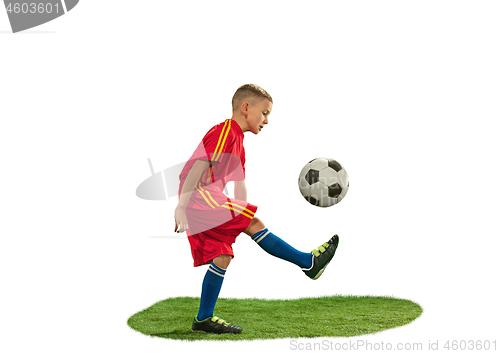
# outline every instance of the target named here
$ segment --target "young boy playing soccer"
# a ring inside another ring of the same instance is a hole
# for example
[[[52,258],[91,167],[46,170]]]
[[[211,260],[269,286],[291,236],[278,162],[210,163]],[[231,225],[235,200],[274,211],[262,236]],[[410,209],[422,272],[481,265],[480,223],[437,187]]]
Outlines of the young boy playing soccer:
[[[247,202],[247,190],[245,184],[245,151],[243,145],[244,133],[249,131],[257,135],[268,122],[268,117],[272,110],[273,100],[265,90],[256,85],[242,85],[235,93],[232,100],[233,112],[232,118],[212,127],[205,136],[179,176],[180,180],[178,205],[175,210],[175,232],[187,232],[195,267],[210,264],[203,281],[199,311],[192,324],[192,330],[214,333],[240,333],[243,328],[231,324],[213,315],[214,309],[227,268],[234,256],[231,245],[242,231],[249,236],[263,249],[270,254],[295,264],[301,268],[308,277],[317,279],[334,256],[340,238],[335,234],[330,240],[309,253],[300,252],[269,231],[261,220],[255,216],[258,207]],[[234,198],[229,198],[222,192],[228,181],[234,181]]]

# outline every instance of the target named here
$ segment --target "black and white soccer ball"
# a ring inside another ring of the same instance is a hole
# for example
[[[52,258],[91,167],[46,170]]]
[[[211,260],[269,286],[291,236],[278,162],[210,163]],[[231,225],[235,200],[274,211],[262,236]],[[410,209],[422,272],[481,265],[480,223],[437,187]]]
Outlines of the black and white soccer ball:
[[[299,189],[302,195],[307,201],[313,205],[321,207],[329,207],[338,203],[345,197],[349,187],[349,177],[346,171],[340,163],[330,158],[320,157],[312,160],[304,166],[300,173],[298,181],[299,185]]]

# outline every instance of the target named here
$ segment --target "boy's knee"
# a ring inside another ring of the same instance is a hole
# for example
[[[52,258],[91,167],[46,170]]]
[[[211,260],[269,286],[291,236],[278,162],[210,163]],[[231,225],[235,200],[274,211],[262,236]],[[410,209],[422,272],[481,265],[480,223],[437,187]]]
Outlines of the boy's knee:
[[[257,232],[265,228],[265,227],[264,223],[259,219],[260,218],[254,217],[251,221],[248,227],[245,231],[246,234],[250,236],[251,236]]]
[[[224,269],[227,269],[232,259],[232,256],[228,255],[221,255],[213,259],[213,263],[217,266]]]

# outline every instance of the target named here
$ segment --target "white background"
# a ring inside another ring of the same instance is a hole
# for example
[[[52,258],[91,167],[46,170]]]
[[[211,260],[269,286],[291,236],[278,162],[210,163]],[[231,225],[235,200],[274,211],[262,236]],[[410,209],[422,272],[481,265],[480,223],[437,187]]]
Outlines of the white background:
[[[2,352],[9,353],[108,353],[171,353],[174,348],[196,353],[200,350],[291,350],[290,340],[239,342],[179,342],[147,337],[127,327],[128,317],[164,298],[176,296],[199,296],[205,268],[193,268],[187,238],[172,239],[174,201],[146,201],[135,197],[136,187],[151,174],[146,158],[151,158],[156,171],[187,160],[207,129],[231,116],[230,100],[236,88],[245,83],[258,83],[273,95],[274,107],[267,126],[259,135],[245,134],[248,201],[259,206],[258,215],[273,232],[304,252],[312,250],[336,232],[340,235],[339,250],[322,278],[312,283],[297,267],[269,256],[243,234],[234,245],[236,256],[228,270],[220,297],[293,298],[334,294],[387,295],[414,300],[424,308],[423,316],[408,326],[358,338],[376,343],[424,343],[451,340],[495,340],[500,348],[498,333],[498,198],[499,194],[498,139],[500,63],[500,7],[496,1],[424,1],[290,2],[266,1],[239,2],[115,1],[98,2],[82,1],[64,17],[24,32],[12,34],[6,13],[0,11],[1,273]],[[342,203],[327,209],[312,207],[301,198],[296,181],[303,164],[320,155],[339,160],[350,174],[350,190]],[[337,344],[350,339],[334,338]]]

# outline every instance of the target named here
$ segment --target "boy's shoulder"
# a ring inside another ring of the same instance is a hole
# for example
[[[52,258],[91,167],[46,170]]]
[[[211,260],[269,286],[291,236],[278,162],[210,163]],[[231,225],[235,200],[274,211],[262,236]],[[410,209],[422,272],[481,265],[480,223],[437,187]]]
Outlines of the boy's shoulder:
[[[215,125],[205,134],[204,141],[215,139],[230,140],[230,141],[234,140],[238,136],[243,134],[237,122],[231,119],[227,119],[220,123]]]

